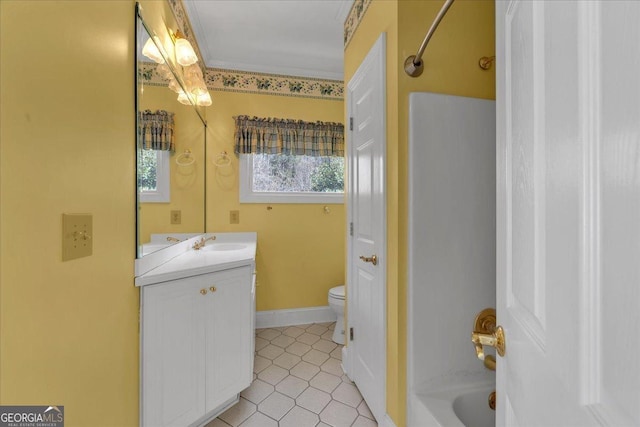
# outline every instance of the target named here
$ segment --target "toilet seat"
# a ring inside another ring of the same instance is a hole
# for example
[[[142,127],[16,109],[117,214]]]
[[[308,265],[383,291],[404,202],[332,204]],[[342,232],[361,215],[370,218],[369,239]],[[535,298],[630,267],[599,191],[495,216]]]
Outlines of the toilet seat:
[[[345,298],[345,287],[346,286],[342,285],[341,286],[337,286],[330,289],[329,292],[329,296],[333,298],[344,300]]]

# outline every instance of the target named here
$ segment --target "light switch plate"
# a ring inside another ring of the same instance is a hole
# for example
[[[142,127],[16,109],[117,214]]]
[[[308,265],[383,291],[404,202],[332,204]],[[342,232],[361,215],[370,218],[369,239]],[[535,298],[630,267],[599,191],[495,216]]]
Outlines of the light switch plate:
[[[92,255],[92,243],[93,239],[92,222],[92,214],[63,214],[62,241],[62,260],[65,261]]]
[[[231,210],[230,213],[230,224],[239,224],[239,210]]]
[[[181,210],[173,210],[171,211],[170,212],[170,223],[175,225],[180,224],[181,224]]]

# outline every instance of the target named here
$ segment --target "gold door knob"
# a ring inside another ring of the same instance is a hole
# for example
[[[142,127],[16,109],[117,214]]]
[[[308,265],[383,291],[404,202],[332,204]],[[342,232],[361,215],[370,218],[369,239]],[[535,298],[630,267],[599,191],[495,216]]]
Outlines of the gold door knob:
[[[366,263],[372,263],[375,267],[377,264],[377,254],[376,256],[375,254],[370,257],[360,256],[359,258]]]
[[[200,292],[202,295],[206,295],[207,294],[207,290],[203,288],[203,289],[200,290]]]
[[[216,292],[217,288],[214,286],[212,286],[208,289],[212,292]]]
[[[506,349],[506,345],[504,332],[502,326],[496,326],[496,318],[495,309],[488,308],[481,311],[477,316],[475,322],[474,330],[471,335],[471,339],[474,344],[477,356],[481,360],[485,361],[485,355],[483,346],[490,346],[496,348],[496,351],[499,356],[504,356]]]

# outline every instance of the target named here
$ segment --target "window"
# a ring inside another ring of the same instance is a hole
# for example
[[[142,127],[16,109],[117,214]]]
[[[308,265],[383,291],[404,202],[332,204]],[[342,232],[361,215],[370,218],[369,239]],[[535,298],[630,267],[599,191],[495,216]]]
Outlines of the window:
[[[166,203],[170,202],[170,166],[169,161],[170,155],[170,151],[151,150],[139,150],[138,161],[138,181],[139,201],[145,203]]]
[[[337,156],[318,156],[271,154],[240,154],[240,203],[343,203],[344,195],[344,158]]]

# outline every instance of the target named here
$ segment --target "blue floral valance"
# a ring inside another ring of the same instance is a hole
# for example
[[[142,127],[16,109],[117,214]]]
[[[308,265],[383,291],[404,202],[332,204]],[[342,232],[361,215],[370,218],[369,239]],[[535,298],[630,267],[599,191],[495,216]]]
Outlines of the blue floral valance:
[[[149,110],[145,110],[138,113],[138,139],[141,149],[167,151],[175,151],[175,144],[174,113],[163,110],[158,110],[154,112]]]
[[[344,156],[344,125],[340,123],[328,122],[307,122],[299,120],[271,118],[263,118],[244,116],[236,116],[235,121],[235,154],[242,154],[256,153],[261,154],[279,154],[321,156]]]

